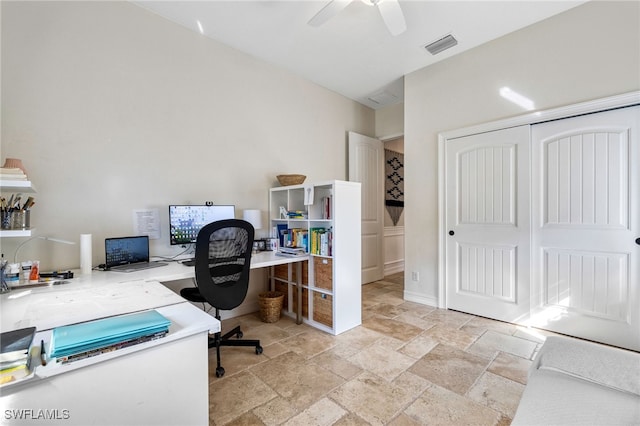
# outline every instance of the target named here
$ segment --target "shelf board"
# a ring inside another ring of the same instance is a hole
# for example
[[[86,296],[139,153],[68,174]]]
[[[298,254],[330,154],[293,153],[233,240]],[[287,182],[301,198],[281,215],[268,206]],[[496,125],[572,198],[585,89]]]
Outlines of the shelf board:
[[[31,229],[9,230],[0,230],[0,238],[9,237],[31,237],[32,235],[33,228],[29,228]]]
[[[33,193],[37,191],[31,181],[5,180],[0,180],[0,190],[3,192],[22,192]]]

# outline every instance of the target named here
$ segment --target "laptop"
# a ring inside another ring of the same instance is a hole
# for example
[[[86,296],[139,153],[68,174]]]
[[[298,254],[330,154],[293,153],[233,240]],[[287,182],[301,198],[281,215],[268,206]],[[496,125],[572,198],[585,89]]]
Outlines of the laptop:
[[[109,238],[105,238],[105,270],[120,272],[132,272],[140,270],[158,267],[168,265],[165,263],[154,261],[149,261],[149,241],[148,236],[130,236],[132,237]]]

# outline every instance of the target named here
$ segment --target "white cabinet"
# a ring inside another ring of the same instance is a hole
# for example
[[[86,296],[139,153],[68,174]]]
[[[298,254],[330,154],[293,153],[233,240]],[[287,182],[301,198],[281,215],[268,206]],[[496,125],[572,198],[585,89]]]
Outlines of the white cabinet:
[[[304,322],[317,328],[336,335],[361,324],[361,248],[360,237],[361,221],[360,182],[330,181],[321,183],[271,188],[269,200],[270,222],[275,235],[283,234],[283,244],[304,247],[309,256],[309,261],[304,263],[302,269],[302,314]],[[271,277],[272,287],[285,294],[283,311],[286,315],[294,316],[297,309],[297,285],[296,268],[288,265],[275,266]],[[299,212],[298,216],[283,217],[281,207],[288,212]]]
[[[31,181],[5,180],[0,180],[0,191],[2,194],[21,193],[36,193],[35,188]],[[32,228],[26,229],[4,229],[0,230],[0,238],[9,237],[30,237],[32,233]]]

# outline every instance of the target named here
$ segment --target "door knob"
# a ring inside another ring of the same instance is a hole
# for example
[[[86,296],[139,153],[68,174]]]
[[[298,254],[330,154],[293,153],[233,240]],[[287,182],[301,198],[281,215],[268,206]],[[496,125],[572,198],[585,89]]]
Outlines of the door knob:
[[[448,232],[450,236],[452,236],[456,233],[452,230],[451,230]]]
[[[636,244],[639,245],[640,245],[640,238],[637,238],[635,241]]]

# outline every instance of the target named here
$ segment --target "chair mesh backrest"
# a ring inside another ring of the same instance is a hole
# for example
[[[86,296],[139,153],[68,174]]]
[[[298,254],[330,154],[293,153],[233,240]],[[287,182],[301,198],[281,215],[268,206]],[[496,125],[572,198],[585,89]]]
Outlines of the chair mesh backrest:
[[[254,230],[251,224],[243,220],[232,219],[214,222],[203,227],[197,237],[196,243],[195,264],[196,280],[200,294],[214,307],[224,310],[232,309],[240,305],[246,296],[249,280],[250,264],[254,235]]]

